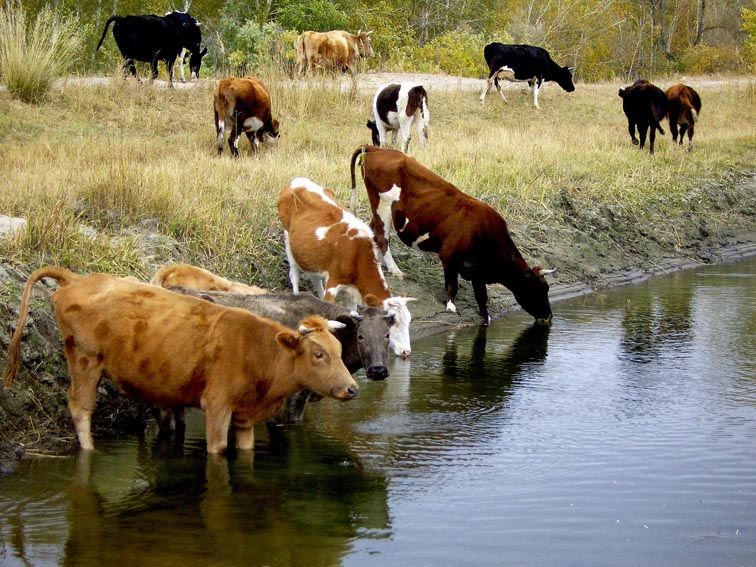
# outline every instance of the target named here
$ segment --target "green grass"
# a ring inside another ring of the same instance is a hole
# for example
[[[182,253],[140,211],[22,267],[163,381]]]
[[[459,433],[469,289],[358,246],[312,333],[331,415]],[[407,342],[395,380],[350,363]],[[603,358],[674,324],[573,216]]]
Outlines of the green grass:
[[[286,268],[275,201],[282,186],[302,175],[333,189],[345,205],[350,201],[349,160],[355,147],[370,140],[366,124],[373,94],[332,90],[327,80],[293,83],[270,72],[262,78],[268,83],[282,134],[278,147],[253,157],[245,137],[241,142],[241,158],[232,159],[226,146],[222,158],[216,155],[212,105],[213,80],[205,80],[194,88],[170,90],[118,79],[108,87],[64,87],[43,105],[27,106],[15,101],[8,92],[0,92],[0,213],[28,218],[30,229],[22,239],[0,241],[0,256],[31,264],[56,263],[81,271],[99,271],[150,278],[156,265],[174,258],[198,264],[227,277],[280,289],[286,287]],[[581,85],[571,95],[550,84],[541,91],[541,110],[533,109],[531,96],[510,92],[508,106],[490,93],[483,108],[478,103],[479,92],[441,92],[429,88],[431,120],[429,145],[422,150],[413,139],[409,153],[464,191],[489,202],[506,217],[518,245],[537,257],[541,241],[552,234],[544,228],[582,224],[585,210],[604,211],[631,224],[670,219],[695,206],[703,216],[718,215],[745,204],[724,200],[733,179],[756,170],[756,89],[753,82],[730,87],[691,78],[685,81],[699,90],[704,103],[691,154],[672,144],[669,134],[658,140],[654,157],[631,146],[616,83]],[[144,256],[132,229],[148,219],[161,233],[179,241],[183,251],[180,258],[158,251]],[[361,217],[367,220],[367,203],[360,179]],[[95,239],[81,232],[82,223],[98,231]],[[656,81],[663,88],[677,81]],[[744,206],[754,208],[754,198]]]

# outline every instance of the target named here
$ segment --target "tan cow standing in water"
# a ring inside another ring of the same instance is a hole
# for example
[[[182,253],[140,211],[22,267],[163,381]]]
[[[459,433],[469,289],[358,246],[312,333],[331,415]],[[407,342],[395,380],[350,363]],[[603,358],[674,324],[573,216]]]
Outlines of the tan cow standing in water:
[[[222,453],[227,447],[228,428],[234,425],[237,448],[244,450],[254,449],[254,424],[273,415],[286,398],[305,388],[325,396],[347,401],[357,396],[358,386],[341,360],[341,345],[329,330],[329,322],[319,316],[302,320],[298,331],[240,309],[228,308],[198,298],[182,295],[128,278],[117,278],[101,274],[81,276],[64,269],[48,266],[37,270],[30,276],[23,293],[19,320],[9,347],[9,364],[4,378],[5,386],[10,388],[17,374],[21,357],[21,340],[27,316],[31,291],[36,282],[45,277],[56,279],[62,285],[51,297],[63,339],[71,380],[68,402],[82,450],[95,449],[90,428],[99,382],[106,376],[128,395],[159,407],[197,406],[205,412],[208,453]]]

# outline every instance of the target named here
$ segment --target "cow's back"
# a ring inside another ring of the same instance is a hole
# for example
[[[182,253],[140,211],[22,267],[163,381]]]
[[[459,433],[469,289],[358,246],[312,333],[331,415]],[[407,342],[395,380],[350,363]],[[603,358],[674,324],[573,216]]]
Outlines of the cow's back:
[[[198,406],[203,392],[219,374],[213,370],[219,364],[242,364],[245,352],[239,349],[245,339],[258,346],[261,354],[271,346],[266,344],[282,326],[239,310],[222,307],[194,297],[183,296],[153,286],[93,273],[80,281],[57,290],[53,296],[56,314],[66,346],[73,341],[82,357],[91,356],[91,363],[101,364],[108,376],[128,394],[158,406]],[[230,366],[222,373],[227,380]]]
[[[175,29],[162,17],[151,15],[143,15],[141,16],[126,16],[115,21],[113,28],[113,35],[122,55],[140,61],[151,61],[164,55],[163,51],[177,53],[182,49],[180,38]]]

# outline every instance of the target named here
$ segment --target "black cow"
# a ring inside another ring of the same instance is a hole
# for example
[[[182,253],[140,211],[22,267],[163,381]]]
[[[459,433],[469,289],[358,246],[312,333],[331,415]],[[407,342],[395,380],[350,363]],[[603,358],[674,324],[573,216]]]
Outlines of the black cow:
[[[538,94],[543,81],[556,81],[566,92],[573,92],[575,88],[572,78],[572,69],[568,67],[561,67],[554,62],[548,52],[543,48],[527,45],[507,45],[499,43],[490,43],[484,49],[484,56],[490,71],[488,79],[480,98],[480,104],[484,103],[487,92],[494,85],[505,102],[508,102],[498,81],[502,79],[514,82],[527,82],[533,92],[535,108],[539,108]]]
[[[128,72],[137,77],[134,61],[150,62],[152,72],[151,83],[158,76],[158,61],[163,61],[166,65],[169,76],[169,85],[173,87],[173,66],[180,52],[185,48],[191,52],[190,67],[191,72],[198,75],[202,57],[207,53],[207,49],[200,50],[201,33],[198,21],[187,13],[175,11],[162,16],[151,15],[129,16],[113,16],[107,20],[101,39],[97,47],[99,49],[105,38],[110,24],[114,21],[113,32],[115,40],[124,59],[124,76]]]
[[[640,79],[628,87],[620,88],[618,94],[623,100],[623,110],[628,120],[628,128],[633,144],[643,149],[646,140],[646,136],[650,126],[649,140],[650,144],[650,154],[654,153],[655,134],[657,129],[661,135],[665,134],[660,123],[667,114],[668,102],[664,91],[644,79]],[[637,127],[640,141],[636,138],[635,128]]]

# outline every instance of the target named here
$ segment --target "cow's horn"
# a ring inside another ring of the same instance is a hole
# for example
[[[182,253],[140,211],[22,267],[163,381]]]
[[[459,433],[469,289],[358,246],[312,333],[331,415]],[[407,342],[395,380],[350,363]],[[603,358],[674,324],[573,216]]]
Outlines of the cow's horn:
[[[328,320],[328,325],[331,330],[339,330],[345,328],[346,326],[345,324],[338,321],[332,320]]]
[[[316,330],[315,328],[304,326],[306,325],[300,325],[298,329],[300,333],[300,334],[305,335],[310,333]]]
[[[556,273],[557,268],[552,268],[554,269],[544,269],[540,270],[540,275],[544,275],[542,276],[553,274],[555,271]]]
[[[364,318],[355,310],[350,312],[350,316],[354,319],[358,321],[362,320]]]

